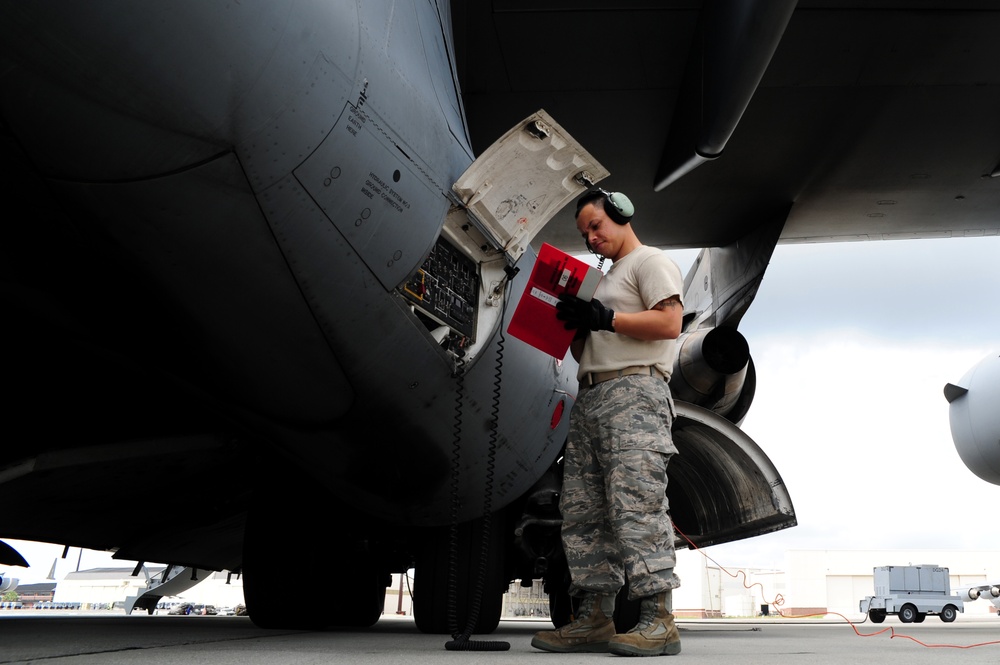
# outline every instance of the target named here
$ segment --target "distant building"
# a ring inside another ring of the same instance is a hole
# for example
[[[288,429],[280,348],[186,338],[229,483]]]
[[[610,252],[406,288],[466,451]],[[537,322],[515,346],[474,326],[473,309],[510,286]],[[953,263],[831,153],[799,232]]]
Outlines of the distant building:
[[[511,582],[504,598],[501,617],[505,619],[524,618],[544,619],[550,617],[550,607],[548,594],[544,590],[542,580],[533,580],[530,585],[524,585],[518,580]]]
[[[47,582],[43,583],[19,584],[14,590],[18,595],[23,608],[33,607],[37,604],[49,602],[53,600],[56,584],[55,582]]]

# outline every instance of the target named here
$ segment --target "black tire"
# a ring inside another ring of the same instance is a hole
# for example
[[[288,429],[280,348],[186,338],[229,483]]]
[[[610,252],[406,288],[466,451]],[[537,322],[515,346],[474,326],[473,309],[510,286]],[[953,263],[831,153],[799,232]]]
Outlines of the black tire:
[[[869,619],[874,623],[883,623],[886,617],[886,613],[884,609],[870,609],[868,613]]]
[[[921,623],[925,621],[927,614],[919,611],[914,619],[914,623]]]
[[[333,556],[331,564],[335,570],[346,570],[351,572],[337,578],[337,596],[342,600],[326,609],[327,625],[364,628],[370,627],[377,623],[384,610],[386,588],[391,580],[391,575],[380,570],[372,562],[354,559],[350,561]]]
[[[579,607],[580,599],[570,596],[568,591],[570,576],[567,569],[562,582],[557,588],[550,591],[549,598],[550,616],[555,627],[559,628],[571,621]],[[639,619],[641,601],[628,599],[628,584],[626,579],[626,583],[618,592],[615,603],[614,620],[617,633],[626,633],[637,624]]]
[[[504,572],[504,546],[495,516],[491,521],[485,574],[479,576],[483,542],[483,519],[458,525],[454,607],[455,629],[459,634],[466,630],[477,592],[479,596],[479,610],[471,634],[491,634],[499,624],[507,581]],[[415,566],[413,608],[415,624],[421,632],[432,634],[452,634],[450,569],[451,563],[451,532],[449,527],[428,530],[420,534],[420,547]]]
[[[571,622],[575,616],[579,608],[579,599],[568,595],[568,582],[549,593],[549,608],[551,620],[555,628],[559,628]]]
[[[571,578],[565,558],[562,552],[562,547],[560,543],[555,554],[550,558],[547,570],[544,575],[544,587],[548,596],[550,617],[554,627],[558,629],[572,621],[578,611],[579,599],[569,596],[569,587]]]
[[[306,496],[302,491],[294,494],[295,500],[283,500],[278,492],[252,501],[245,528],[242,569],[245,601],[248,615],[256,626],[268,629],[322,630],[332,626],[368,627],[377,622],[383,610],[388,573],[379,569],[373,557],[329,545],[327,541],[314,537],[316,525],[313,515],[305,507],[321,505],[325,497],[317,495]],[[289,611],[287,591],[274,577],[274,562],[283,560],[289,551],[294,552],[299,566],[305,571],[332,570],[341,573],[336,582],[337,594],[333,601],[318,604],[307,612]]]
[[[286,607],[287,597],[274,582],[272,574],[274,561],[281,560],[283,549],[297,550],[301,538],[298,521],[294,517],[296,510],[281,499],[279,494],[273,497],[255,497],[249,510],[244,533],[242,572],[247,612],[254,624],[264,629],[292,629],[319,630],[328,626],[325,617],[320,613],[307,613],[289,612]],[[312,562],[307,551],[302,553],[306,558],[303,568],[310,570]]]
[[[916,608],[914,605],[907,603],[899,610],[898,615],[901,622],[906,623],[911,623],[915,621],[918,613]]]
[[[626,575],[626,583],[617,595],[614,614],[614,622],[617,633],[625,633],[634,628],[639,621],[641,601],[637,599],[633,600],[628,600],[628,581]]]
[[[957,617],[957,608],[953,605],[947,605],[941,610],[940,617],[941,621],[948,623],[954,622]]]

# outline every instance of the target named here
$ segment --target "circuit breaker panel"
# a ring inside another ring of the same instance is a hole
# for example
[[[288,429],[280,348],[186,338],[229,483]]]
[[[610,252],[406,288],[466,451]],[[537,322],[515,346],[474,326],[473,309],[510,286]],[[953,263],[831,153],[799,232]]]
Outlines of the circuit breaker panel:
[[[402,289],[403,295],[421,313],[438,323],[449,327],[471,341],[475,341],[477,295],[479,291],[479,277],[477,264],[453,246],[443,237],[439,237],[434,247],[421,267]]]

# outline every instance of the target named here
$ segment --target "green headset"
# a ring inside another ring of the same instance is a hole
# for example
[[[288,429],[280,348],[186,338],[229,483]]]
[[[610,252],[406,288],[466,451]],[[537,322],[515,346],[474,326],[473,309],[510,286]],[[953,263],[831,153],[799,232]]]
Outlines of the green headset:
[[[601,198],[604,202],[603,208],[607,216],[615,223],[621,225],[629,223],[634,213],[634,206],[628,197],[620,192],[609,192],[600,188],[594,188],[583,195],[577,200],[576,216],[578,216],[583,207]],[[589,241],[585,240],[586,248],[593,254],[597,254],[590,245]],[[602,269],[605,257],[601,255],[598,269]]]
[[[603,207],[605,212],[610,219],[620,225],[628,224],[634,214],[634,206],[628,197],[620,192],[609,192],[600,188],[593,188],[578,199],[576,212],[577,216],[584,206],[598,199],[603,199],[605,203]]]

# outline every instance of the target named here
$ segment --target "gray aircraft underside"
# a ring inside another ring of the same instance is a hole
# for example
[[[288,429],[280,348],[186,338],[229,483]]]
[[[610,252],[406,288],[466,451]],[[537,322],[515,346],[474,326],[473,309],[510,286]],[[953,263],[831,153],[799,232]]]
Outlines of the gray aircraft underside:
[[[583,58],[582,66],[549,67],[543,79],[519,58],[534,51],[541,63],[582,65],[567,53],[592,20],[631,25],[648,12],[550,10],[526,16],[500,5],[493,12],[448,2],[0,3],[0,50],[3,190],[10,212],[3,249],[7,376],[17,393],[3,407],[12,434],[0,460],[0,499],[11,508],[0,525],[0,536],[117,551],[116,557],[243,573],[251,617],[262,626],[296,621],[272,610],[264,576],[277,561],[349,570],[346,591],[364,599],[362,617],[323,613],[310,626],[377,620],[385,574],[416,566],[421,629],[443,631],[449,543],[442,531],[462,522],[463,593],[473,594],[479,532],[493,533],[485,583],[491,607],[513,577],[543,576],[557,585],[558,461],[577,387],[573,359],[556,360],[504,333],[543,240],[577,252],[581,244],[567,205],[591,184],[626,191],[636,202],[643,240],[663,246],[707,246],[685,279],[685,330],[671,384],[679,404],[668,494],[676,528],[698,545],[748,538],[795,525],[795,513],[781,477],[762,449],[738,427],[750,407],[756,379],[747,341],[736,331],[779,239],[822,239],[862,233],[834,222],[845,211],[803,201],[828,212],[819,222],[798,219],[799,197],[811,182],[803,168],[770,180],[767,168],[730,188],[716,184],[734,173],[723,156],[655,176],[650,150],[664,140],[700,3],[666,3],[649,11],[685,41],[656,49],[670,71],[648,94],[640,90],[655,72],[620,69],[621,79],[608,78],[609,56]],[[798,11],[757,9],[768,15],[772,45],[797,25]],[[899,228],[878,221],[882,233],[920,236],[944,233],[921,218]],[[967,191],[990,203],[998,194],[977,180]],[[983,226],[983,217],[957,218],[948,232]],[[778,141],[767,161],[775,171],[785,156]],[[701,186],[734,193],[708,201]],[[657,107],[657,129],[638,134]],[[733,133],[734,161],[747,158]],[[508,33],[510,19],[523,18],[522,30]]]

